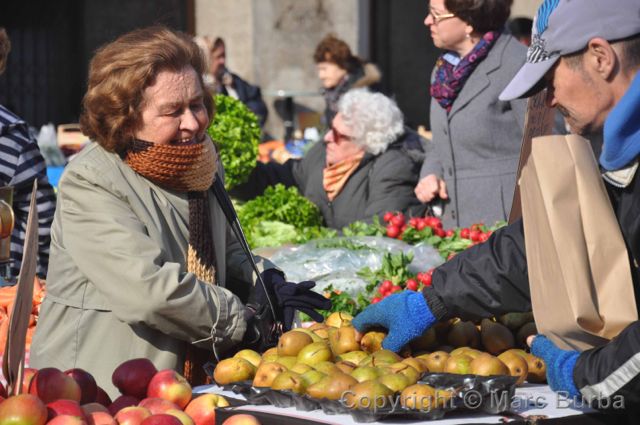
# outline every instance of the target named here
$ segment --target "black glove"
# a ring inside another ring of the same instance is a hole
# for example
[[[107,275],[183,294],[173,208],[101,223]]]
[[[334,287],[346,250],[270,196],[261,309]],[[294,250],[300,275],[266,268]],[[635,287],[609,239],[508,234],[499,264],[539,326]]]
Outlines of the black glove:
[[[280,272],[274,269],[269,269],[261,274],[276,313],[276,320],[282,322],[285,331],[291,329],[295,310],[301,311],[307,314],[314,320],[318,322],[323,322],[323,316],[316,312],[315,309],[327,310],[331,308],[331,301],[323,296],[311,290],[315,285],[314,281],[306,281],[298,283],[288,282],[284,279],[284,275]],[[252,295],[249,300],[249,304],[255,303],[258,306],[268,306],[267,298],[263,289],[259,282],[257,282]]]

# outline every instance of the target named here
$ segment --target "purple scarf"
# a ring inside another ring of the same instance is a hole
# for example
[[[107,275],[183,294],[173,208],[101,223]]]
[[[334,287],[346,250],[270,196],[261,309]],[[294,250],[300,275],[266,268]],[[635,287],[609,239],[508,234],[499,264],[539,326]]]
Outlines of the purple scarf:
[[[435,79],[430,88],[430,95],[449,113],[453,104],[468,78],[477,66],[488,54],[491,48],[500,35],[499,31],[491,31],[484,34],[482,38],[466,56],[455,66],[443,58],[444,54],[439,57],[436,63]]]

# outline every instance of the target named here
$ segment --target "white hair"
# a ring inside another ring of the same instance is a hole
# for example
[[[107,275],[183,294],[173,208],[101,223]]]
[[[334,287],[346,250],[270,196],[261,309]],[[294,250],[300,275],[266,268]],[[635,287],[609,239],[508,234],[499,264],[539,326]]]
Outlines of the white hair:
[[[385,152],[388,146],[398,138],[404,131],[403,115],[394,101],[380,93],[373,93],[365,89],[352,89],[342,96],[338,104],[338,111],[342,116],[344,122],[351,130],[353,142],[364,147],[365,151],[375,155]]]

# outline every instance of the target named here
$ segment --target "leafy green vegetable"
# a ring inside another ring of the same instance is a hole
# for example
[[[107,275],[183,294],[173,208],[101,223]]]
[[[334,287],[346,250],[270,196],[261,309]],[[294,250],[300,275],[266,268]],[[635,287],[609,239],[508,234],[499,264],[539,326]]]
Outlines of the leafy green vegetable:
[[[256,165],[258,153],[258,144],[260,140],[260,129],[256,115],[240,101],[225,95],[215,95],[214,99],[216,111],[214,118],[207,131],[210,136],[218,146],[221,161],[225,170],[225,185],[227,189],[245,182]]]
[[[323,232],[315,229],[320,227],[322,219],[318,207],[300,194],[295,187],[286,188],[282,183],[266,188],[264,194],[247,202],[238,209],[238,216],[248,235],[249,241],[254,247],[261,246],[277,246],[276,240],[301,243],[305,238],[300,236],[308,235],[312,237],[321,236]],[[273,234],[274,228],[276,233],[283,231],[287,234],[283,236]],[[265,226],[264,222],[280,222],[279,225],[270,224]],[[292,226],[285,229],[282,224]],[[293,235],[292,228],[298,233]],[[260,243],[268,243],[268,245],[260,245]]]

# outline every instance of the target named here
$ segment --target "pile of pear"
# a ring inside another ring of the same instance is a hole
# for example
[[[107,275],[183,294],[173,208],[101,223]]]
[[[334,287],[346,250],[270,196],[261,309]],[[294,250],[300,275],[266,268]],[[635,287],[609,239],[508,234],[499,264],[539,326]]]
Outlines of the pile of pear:
[[[261,354],[251,350],[241,350],[232,357],[219,362],[214,371],[214,380],[220,385],[251,380],[254,387],[266,387],[276,390],[286,390],[318,399],[343,400],[349,406],[357,408],[382,408],[399,393],[401,405],[413,409],[427,409],[440,406],[453,395],[448,392],[417,382],[424,373],[439,372],[487,376],[494,375],[512,375],[518,378],[517,383],[530,382],[544,382],[546,369],[542,360],[523,350],[505,345],[502,336],[486,345],[492,348],[491,353],[478,349],[485,339],[501,333],[501,323],[493,321],[472,326],[477,335],[462,321],[451,321],[438,325],[414,341],[399,354],[383,349],[381,345],[386,333],[382,330],[373,330],[359,337],[351,322],[352,317],[345,313],[334,313],[323,323],[316,323],[307,328],[298,328],[285,333],[280,337],[277,346]],[[438,345],[443,333],[450,344],[457,337],[470,344],[454,347],[450,345]],[[380,404],[372,407],[370,400]]]

